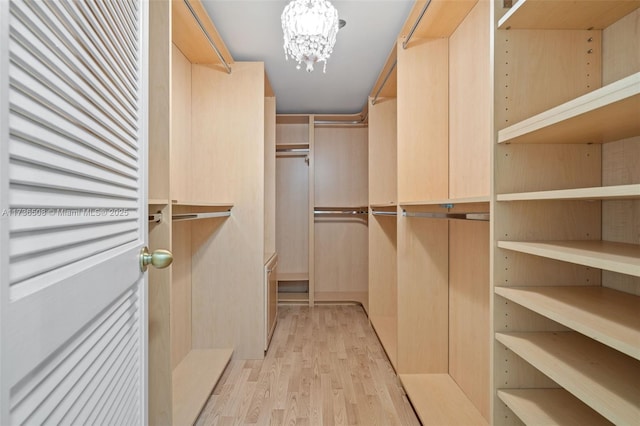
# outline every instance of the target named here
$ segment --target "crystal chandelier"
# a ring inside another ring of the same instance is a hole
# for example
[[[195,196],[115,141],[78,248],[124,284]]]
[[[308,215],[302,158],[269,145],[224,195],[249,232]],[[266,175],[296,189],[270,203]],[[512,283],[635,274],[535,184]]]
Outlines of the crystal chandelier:
[[[305,62],[307,72],[311,72],[315,63],[320,61],[324,62],[323,72],[326,72],[326,62],[332,52],[339,26],[338,13],[328,0],[292,0],[284,9],[281,16],[282,25],[284,36],[284,47],[286,60],[290,56],[298,62],[297,69],[301,68],[301,63]]]

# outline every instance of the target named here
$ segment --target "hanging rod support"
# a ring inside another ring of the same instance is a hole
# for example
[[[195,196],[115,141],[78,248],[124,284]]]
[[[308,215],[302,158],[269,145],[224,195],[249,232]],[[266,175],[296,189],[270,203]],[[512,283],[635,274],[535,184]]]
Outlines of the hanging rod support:
[[[206,38],[221,62],[226,69],[229,75],[231,73],[232,69],[223,57],[220,51],[206,29],[188,0],[183,0],[185,4],[189,10],[191,14],[197,23],[201,31]]]
[[[376,92],[376,93],[373,100],[371,101],[372,105],[375,105],[380,93],[386,84],[387,81],[390,76],[395,68],[397,64],[397,59],[396,59],[386,75],[381,85]]]
[[[406,49],[406,47],[414,33],[416,29],[423,17],[426,11],[430,5],[432,0],[427,0],[427,1],[422,9],[418,18],[413,25],[409,32],[406,39],[402,44],[403,49]]]

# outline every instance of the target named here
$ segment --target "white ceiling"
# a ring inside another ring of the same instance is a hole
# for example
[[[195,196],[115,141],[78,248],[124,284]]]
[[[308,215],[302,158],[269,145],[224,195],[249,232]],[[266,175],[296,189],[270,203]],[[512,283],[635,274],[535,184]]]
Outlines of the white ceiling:
[[[326,75],[322,71],[322,64],[317,64],[313,73],[307,73],[304,68],[296,70],[297,63],[291,59],[285,61],[280,15],[289,0],[201,0],[204,6],[235,61],[263,61],[272,87],[276,94],[277,113],[324,114],[348,114],[361,112],[380,72],[412,7],[414,0],[333,0],[332,4],[338,9],[339,18],[346,20],[346,26],[339,31],[333,53],[328,61]]]

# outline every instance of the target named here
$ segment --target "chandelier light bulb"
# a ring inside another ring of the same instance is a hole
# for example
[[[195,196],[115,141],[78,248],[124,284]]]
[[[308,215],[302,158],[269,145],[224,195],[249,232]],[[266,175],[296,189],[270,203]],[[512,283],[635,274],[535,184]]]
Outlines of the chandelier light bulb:
[[[292,0],[283,10],[281,17],[284,40],[285,56],[287,60],[291,57],[298,62],[296,68],[301,69],[301,63],[305,63],[307,72],[313,71],[315,62],[324,62],[323,72],[326,72],[326,62],[332,52],[339,26],[338,12],[328,0]]]

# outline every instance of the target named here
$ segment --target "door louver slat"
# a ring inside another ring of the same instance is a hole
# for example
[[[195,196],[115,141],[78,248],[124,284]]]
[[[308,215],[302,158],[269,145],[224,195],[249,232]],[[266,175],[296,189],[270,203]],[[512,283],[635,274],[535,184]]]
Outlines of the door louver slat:
[[[114,81],[98,52],[91,52],[91,46],[87,46],[82,37],[76,37],[77,31],[68,31],[67,27],[72,26],[63,10],[59,12],[55,1],[47,5],[59,14],[55,14],[48,8],[41,8],[39,2],[30,3],[30,8],[26,7],[24,2],[15,2],[11,4],[11,9],[17,19],[12,22],[12,33],[17,33],[16,28],[21,21],[28,30],[29,37],[36,37],[47,46],[51,53],[67,63],[78,77],[95,85],[96,91],[106,93],[116,99],[120,106],[127,111],[132,118],[136,118],[136,107],[134,95],[130,94]],[[65,27],[56,22],[59,16],[66,23]]]
[[[137,386],[129,379],[136,374],[136,362],[139,358],[136,341],[139,337],[137,322],[139,302],[137,292],[131,289],[94,320],[82,333],[71,340],[49,361],[47,367],[15,386],[11,393],[11,424],[57,424],[64,419],[63,411],[73,415],[76,424],[86,424],[94,409],[102,409],[107,401],[96,400],[94,404],[78,405],[74,411],[69,410],[73,405],[68,402],[77,399],[77,394],[104,396],[100,391],[108,388],[107,383],[124,387],[121,400]],[[124,361],[114,372],[112,366],[117,365],[106,361],[115,357]],[[111,396],[115,396],[118,392],[111,392]]]

